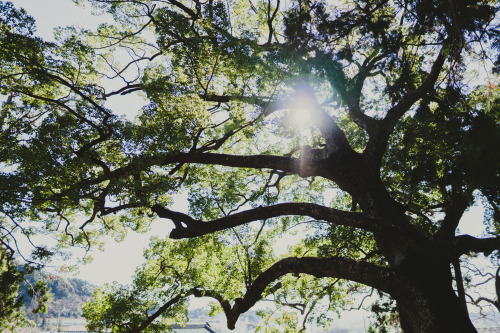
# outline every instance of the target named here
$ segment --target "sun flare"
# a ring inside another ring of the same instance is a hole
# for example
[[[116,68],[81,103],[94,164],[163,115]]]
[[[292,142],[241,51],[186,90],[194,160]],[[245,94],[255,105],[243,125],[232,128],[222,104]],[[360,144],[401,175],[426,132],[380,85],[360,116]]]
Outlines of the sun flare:
[[[305,126],[305,125],[310,123],[312,118],[310,110],[308,108],[300,107],[296,107],[290,110],[289,119],[289,125],[294,128],[299,128]]]
[[[300,128],[308,125],[314,121],[314,109],[318,106],[315,98],[310,91],[300,89],[294,97],[290,100],[289,105],[289,125],[294,128]]]

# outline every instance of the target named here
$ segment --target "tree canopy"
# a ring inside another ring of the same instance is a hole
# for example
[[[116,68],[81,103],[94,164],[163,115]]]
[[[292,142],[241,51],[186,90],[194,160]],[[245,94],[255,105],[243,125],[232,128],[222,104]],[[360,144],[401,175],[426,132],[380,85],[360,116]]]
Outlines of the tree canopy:
[[[60,247],[93,247],[107,234],[122,239],[128,230],[145,231],[154,218],[172,221],[172,232],[153,239],[131,286],[112,285],[96,292],[94,301],[83,308],[92,331],[158,331],[185,320],[189,297],[207,297],[214,300],[213,311],[224,311],[229,329],[234,327],[238,317],[259,302],[271,299],[284,311],[275,324],[295,333],[313,320],[326,325],[334,313],[348,306],[350,296],[370,286],[395,303],[401,326],[405,332],[475,332],[465,303],[482,301],[468,299],[461,270],[468,257],[481,253],[497,263],[500,246],[500,99],[497,73],[500,69],[498,3],[494,1],[395,0],[301,1],[76,0],[112,17],[95,30],[68,28],[58,30],[56,43],[36,38],[34,19],[10,3],[0,1],[0,93],[6,97],[2,107],[0,142],[1,155],[0,210],[3,216],[0,238],[5,247],[14,248],[16,229],[28,236],[41,232],[58,237]],[[463,213],[477,201],[483,201],[487,214],[475,223],[487,231],[481,239],[457,231]],[[111,109],[108,102],[129,94],[139,95],[146,101],[133,120],[118,116],[121,110]],[[187,194],[190,211],[178,212],[172,203],[179,193]],[[292,232],[299,233],[285,254],[275,246]],[[55,249],[36,247],[35,260],[49,257]],[[274,331],[269,315],[264,331]]]

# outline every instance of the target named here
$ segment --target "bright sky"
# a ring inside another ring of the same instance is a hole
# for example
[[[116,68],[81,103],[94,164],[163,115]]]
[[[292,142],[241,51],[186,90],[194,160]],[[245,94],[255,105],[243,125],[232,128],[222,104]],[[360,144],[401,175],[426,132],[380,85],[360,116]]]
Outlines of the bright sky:
[[[125,241],[118,243],[111,241],[107,242],[106,250],[102,253],[94,253],[94,261],[90,264],[80,267],[80,273],[78,277],[99,285],[115,281],[122,283],[129,283],[136,267],[144,260],[142,256],[143,249],[147,246],[152,235],[163,235],[167,237],[172,226],[171,222],[158,220],[153,224],[152,231],[145,234],[138,234],[130,232]],[[35,17],[38,29],[36,34],[47,40],[53,40],[53,27],[73,25],[89,28],[95,28],[104,18],[92,16],[89,9],[78,7],[70,0],[11,0],[16,6],[25,8],[31,16]],[[472,208],[461,221],[460,230],[463,234],[479,235],[485,230],[477,229],[478,221],[482,219],[483,208],[479,205]],[[130,115],[135,113],[144,103],[136,96],[120,97],[116,100],[111,101],[110,107],[117,113]],[[180,198],[172,209],[180,211],[186,211],[186,198]]]
[[[146,234],[138,234],[131,231],[123,242],[117,243],[112,240],[108,240],[104,253],[93,252],[94,261],[90,264],[80,266],[78,277],[98,285],[115,281],[122,283],[129,283],[136,267],[144,261],[142,254],[144,248],[148,246],[150,237],[154,235],[168,235],[172,226],[171,222],[158,220],[153,223],[152,230]],[[44,39],[53,41],[53,28],[60,26],[76,26],[90,28],[96,28],[105,18],[91,15],[90,9],[75,5],[72,0],[10,0],[17,7],[22,7],[32,16],[36,19],[37,30],[36,34]],[[136,96],[128,95],[109,101],[107,106],[114,110],[117,114],[134,115],[143,104],[142,100]],[[181,198],[173,209],[182,211],[186,210],[185,198]]]
[[[97,17],[90,14],[90,10],[82,7],[76,6],[72,0],[8,0],[18,7],[21,7],[27,10],[28,13],[36,19],[37,30],[37,34],[47,40],[53,41],[53,28],[60,26],[71,26],[73,25],[83,27],[96,28],[101,21],[103,17]]]

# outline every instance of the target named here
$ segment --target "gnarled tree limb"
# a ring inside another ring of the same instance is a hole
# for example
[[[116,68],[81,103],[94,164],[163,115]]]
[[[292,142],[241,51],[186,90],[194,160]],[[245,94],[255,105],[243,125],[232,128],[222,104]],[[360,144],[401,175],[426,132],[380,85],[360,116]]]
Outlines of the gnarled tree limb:
[[[360,228],[371,231],[377,230],[378,226],[377,221],[371,218],[367,217],[362,213],[350,212],[334,209],[311,203],[284,203],[266,207],[260,207],[226,216],[209,222],[205,222],[194,219],[188,215],[183,213],[172,211],[159,205],[152,206],[152,210],[160,217],[169,219],[173,221],[175,226],[170,235],[174,239],[195,237],[234,227],[254,221],[262,220],[285,215],[295,215],[308,216],[316,219],[334,223],[340,225]]]
[[[278,261],[265,271],[260,274],[249,288],[243,298],[237,298],[233,306],[229,309],[225,309],[229,329],[234,329],[237,320],[239,315],[247,311],[258,301],[262,298],[262,294],[268,286],[275,280],[287,274],[293,273],[298,274],[302,273],[312,275],[318,278],[327,277],[346,279],[374,287],[382,291],[393,294],[396,292],[397,285],[401,283],[392,271],[366,262],[355,261],[351,259],[338,257],[328,258],[302,257],[303,258],[290,257]]]

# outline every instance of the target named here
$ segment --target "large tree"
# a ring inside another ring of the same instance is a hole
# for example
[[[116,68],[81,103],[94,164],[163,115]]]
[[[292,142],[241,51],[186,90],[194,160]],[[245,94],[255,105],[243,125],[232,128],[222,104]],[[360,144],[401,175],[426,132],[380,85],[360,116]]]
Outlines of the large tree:
[[[8,100],[2,107],[2,154],[1,211],[10,221],[3,238],[12,242],[11,227],[21,228],[27,220],[44,223],[38,232],[58,234],[62,245],[90,246],[106,233],[121,237],[127,229],[144,230],[155,217],[174,222],[170,238],[155,239],[147,255],[149,261],[137,273],[133,290],[117,286],[96,296],[96,303],[85,308],[93,329],[141,331],[160,327],[171,317],[182,321],[187,296],[212,297],[226,314],[228,327],[233,328],[239,316],[263,299],[273,296],[278,305],[289,305],[308,315],[326,297],[327,310],[344,305],[343,295],[360,284],[374,288],[395,300],[404,332],[476,332],[468,316],[460,259],[471,253],[481,253],[495,260],[500,241],[497,236],[500,199],[500,98],[495,74],[499,68],[497,1],[422,0],[418,1],[264,1],[88,0],[94,9],[111,15],[96,31],[68,29],[60,30],[57,43],[47,43],[32,35],[32,22],[7,3],[1,4],[0,91]],[[456,232],[463,213],[480,197],[489,213],[478,225],[484,224],[492,235],[478,238]],[[120,110],[110,110],[108,102],[128,94],[139,94],[148,100],[133,121],[119,116]],[[273,253],[277,240],[298,229],[303,236],[286,255]],[[177,212],[171,203],[178,193],[187,193],[190,212]]]

